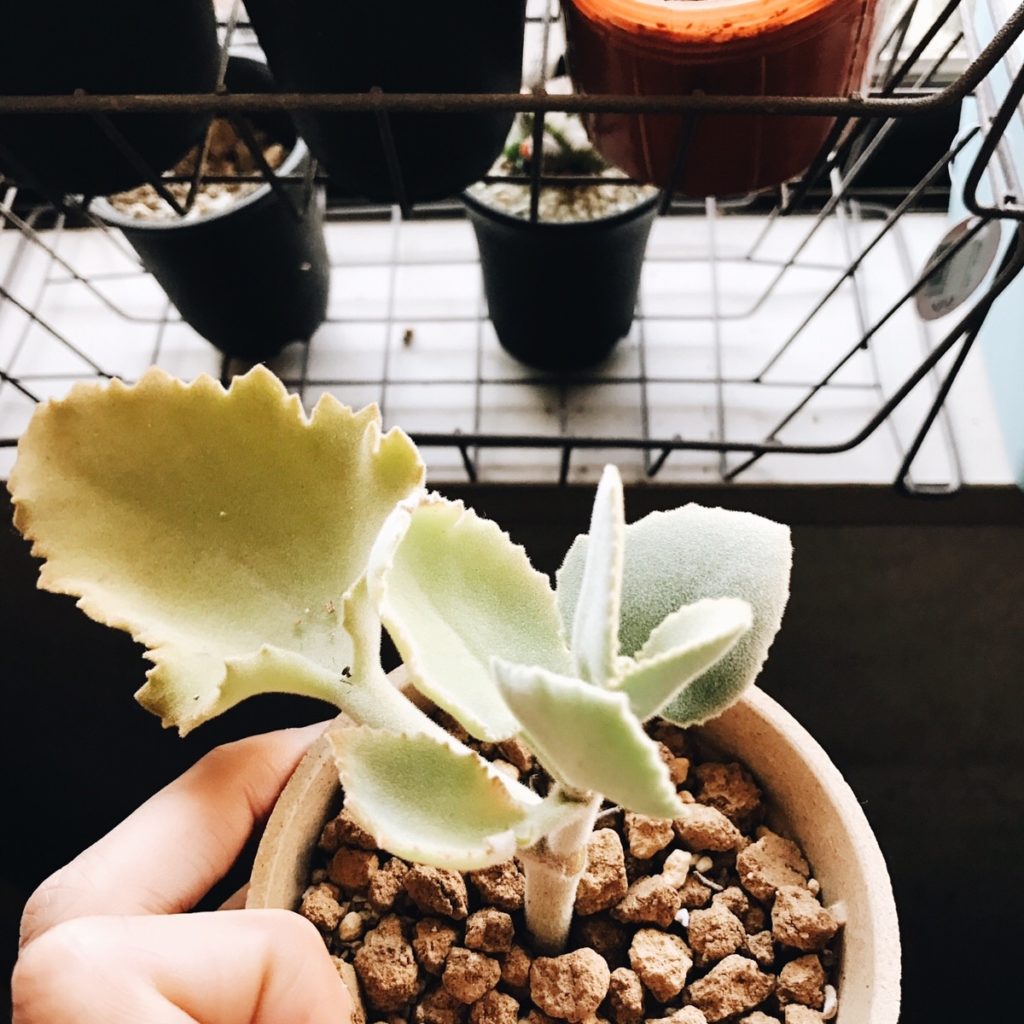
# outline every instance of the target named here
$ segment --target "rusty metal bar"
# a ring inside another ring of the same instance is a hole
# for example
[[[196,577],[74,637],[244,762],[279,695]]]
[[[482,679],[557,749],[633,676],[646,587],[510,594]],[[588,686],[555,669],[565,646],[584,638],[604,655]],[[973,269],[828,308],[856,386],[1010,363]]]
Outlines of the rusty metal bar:
[[[442,93],[388,94],[289,93],[219,95],[207,93],[152,95],[23,96],[0,97],[0,114],[30,114],[204,112],[232,114],[297,111],[332,113],[357,112],[386,112],[450,113],[498,111],[601,113],[684,113],[691,110],[712,113],[785,113],[826,116],[911,115],[952,106],[972,92],[990,73],[1024,29],[1024,4],[1020,5],[995,34],[990,42],[957,80],[941,90],[920,95],[914,90],[869,98],[857,97],[729,96],[694,95],[678,96],[617,96]]]

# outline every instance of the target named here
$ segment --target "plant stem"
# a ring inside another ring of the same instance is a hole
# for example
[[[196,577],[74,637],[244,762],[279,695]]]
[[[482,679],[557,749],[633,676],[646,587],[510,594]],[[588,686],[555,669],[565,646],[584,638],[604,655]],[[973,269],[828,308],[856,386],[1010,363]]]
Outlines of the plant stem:
[[[603,799],[600,794],[584,794],[580,802],[580,812],[565,825],[549,834],[521,855],[526,881],[525,909],[526,925],[538,949],[546,955],[557,955],[564,950],[570,931],[577,887],[587,863],[586,846]]]

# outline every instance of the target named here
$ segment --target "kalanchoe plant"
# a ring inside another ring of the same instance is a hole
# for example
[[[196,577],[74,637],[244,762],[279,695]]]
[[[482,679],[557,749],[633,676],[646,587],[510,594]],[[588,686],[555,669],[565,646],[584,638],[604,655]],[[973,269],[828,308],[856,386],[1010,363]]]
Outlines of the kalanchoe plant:
[[[348,808],[384,850],[421,863],[469,871],[519,856],[526,873],[526,922],[539,948],[553,952],[563,947],[594,821],[605,800],[642,814],[669,819],[684,813],[658,749],[642,725],[657,714],[684,726],[712,718],[737,699],[759,672],[786,603],[791,553],[787,529],[754,516],[690,505],[625,526],[621,480],[609,466],[598,488],[590,532],[571,548],[554,589],[508,536],[464,506],[423,491],[423,468],[412,442],[397,429],[382,435],[376,409],[354,413],[326,396],[309,417],[268,371],[256,369],[225,390],[207,377],[187,386],[153,369],[136,385],[77,386],[68,398],[42,407],[25,434],[11,481],[18,525],[44,559],[40,586],[77,596],[88,615],[131,632],[154,662],[138,700],[183,733],[259,691],[293,692],[327,698],[348,714],[330,733]],[[554,780],[544,798],[501,773],[439,726],[389,682],[379,661],[382,623],[403,656],[411,685],[482,742],[521,738]]]

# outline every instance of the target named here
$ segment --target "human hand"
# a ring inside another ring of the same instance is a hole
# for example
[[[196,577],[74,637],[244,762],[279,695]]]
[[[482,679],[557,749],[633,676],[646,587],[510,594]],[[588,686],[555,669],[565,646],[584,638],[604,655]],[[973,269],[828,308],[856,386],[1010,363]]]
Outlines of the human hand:
[[[215,749],[143,805],[114,830],[40,885],[23,913],[19,957],[12,980],[13,1024],[288,1024],[348,1024],[353,1003],[315,927],[295,913],[281,910],[187,913],[229,869],[257,824],[266,816],[292,771],[323,725],[258,736]]]

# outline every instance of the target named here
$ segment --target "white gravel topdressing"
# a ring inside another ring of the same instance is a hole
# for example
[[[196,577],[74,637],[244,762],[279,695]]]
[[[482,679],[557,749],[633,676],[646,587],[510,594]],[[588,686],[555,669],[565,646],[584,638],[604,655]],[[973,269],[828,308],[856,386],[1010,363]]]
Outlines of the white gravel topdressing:
[[[259,166],[246,145],[237,135],[228,121],[216,117],[211,125],[209,151],[204,162],[203,175],[211,177],[245,176],[254,178],[253,182],[205,183],[200,186],[193,206],[186,216],[182,218],[149,183],[112,196],[109,201],[121,215],[144,221],[175,221],[192,222],[223,211],[265,185]],[[285,147],[270,140],[264,133],[256,131],[256,140],[262,150],[264,159],[271,169],[277,170],[288,156]],[[175,176],[192,176],[200,150],[196,146],[172,169]],[[178,203],[185,205],[191,186],[187,182],[169,183],[165,186]]]
[[[543,160],[545,180],[549,181],[562,173],[568,176],[597,175],[610,181],[607,185],[560,186],[544,185],[540,193],[538,220],[547,223],[565,223],[594,221],[612,217],[635,208],[658,193],[655,187],[620,183],[625,176],[621,170],[607,165],[595,154],[579,115],[553,110],[546,115],[543,141]],[[530,220],[530,185],[495,182],[490,184],[476,183],[467,190],[468,194],[484,205],[512,217]],[[507,150],[492,166],[491,177],[522,177],[525,165]],[[532,144],[532,121],[519,117],[510,137],[511,146],[526,147],[527,168]],[[547,90],[555,94],[570,94],[573,87],[567,78],[552,79]]]
[[[658,190],[651,186],[614,183],[623,176],[616,169],[608,169],[602,174],[611,183],[604,185],[570,186],[566,187],[543,186],[540,193],[538,217],[542,223],[563,223],[600,220],[631,210],[657,194]],[[468,189],[468,194],[486,206],[513,217],[530,220],[530,186],[501,182],[492,184],[476,183]],[[507,174],[512,172],[505,160],[494,169],[494,174]]]

